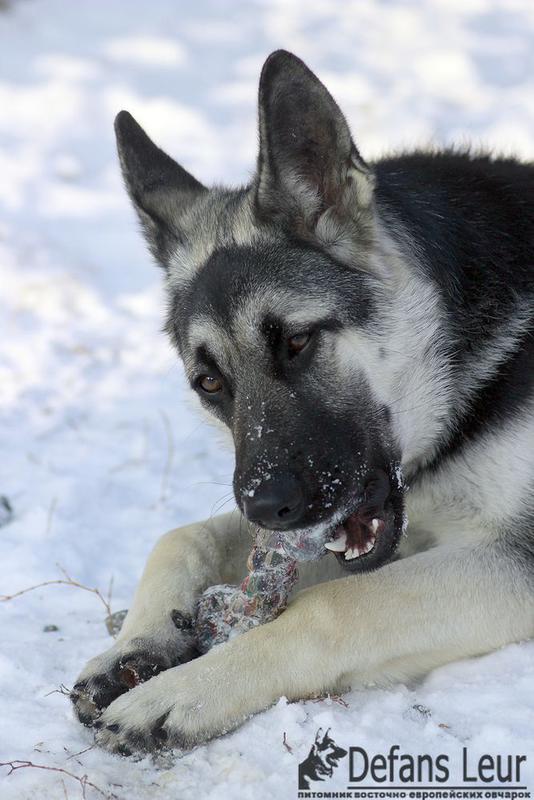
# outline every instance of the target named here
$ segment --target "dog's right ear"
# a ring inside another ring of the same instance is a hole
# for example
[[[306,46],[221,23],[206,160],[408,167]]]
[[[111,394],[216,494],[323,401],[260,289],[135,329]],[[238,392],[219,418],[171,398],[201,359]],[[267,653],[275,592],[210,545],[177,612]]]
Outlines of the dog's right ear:
[[[155,145],[136,121],[127,111],[120,111],[115,120],[115,128],[119,158],[124,179],[129,195],[138,213],[146,240],[153,255],[162,266],[167,267],[168,259],[176,245],[184,241],[186,235],[181,223],[184,213],[208,190],[162,150]]]

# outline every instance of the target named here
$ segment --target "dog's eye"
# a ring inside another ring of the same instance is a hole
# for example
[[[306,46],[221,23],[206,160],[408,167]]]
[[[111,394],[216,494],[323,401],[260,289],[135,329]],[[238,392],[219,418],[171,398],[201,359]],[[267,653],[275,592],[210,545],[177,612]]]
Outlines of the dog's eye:
[[[291,356],[302,352],[309,342],[311,337],[311,333],[307,332],[302,332],[288,338],[287,343],[289,352]]]
[[[217,393],[221,391],[223,387],[223,382],[219,379],[206,375],[199,378],[198,384],[204,392],[211,394]]]

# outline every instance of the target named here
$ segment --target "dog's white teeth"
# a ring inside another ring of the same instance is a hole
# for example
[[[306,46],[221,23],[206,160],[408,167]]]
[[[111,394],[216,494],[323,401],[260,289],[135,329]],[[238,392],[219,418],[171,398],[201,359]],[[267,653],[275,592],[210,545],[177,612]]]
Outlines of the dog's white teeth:
[[[337,537],[331,541],[325,543],[325,548],[333,552],[340,553],[344,552],[344,556],[345,560],[352,560],[368,553],[373,549],[376,542],[376,536],[374,535],[362,546],[355,545],[352,547],[347,547],[347,534],[342,530]],[[380,521],[378,520],[373,520],[371,526],[375,530]],[[373,525],[376,521],[377,526]]]
[[[325,548],[333,552],[341,552],[345,551],[346,547],[345,542],[337,541],[338,540],[325,543]]]
[[[325,543],[325,548],[331,551],[336,552],[341,552],[345,551],[346,547],[347,535],[343,532],[339,537],[331,541]]]
[[[370,526],[373,533],[375,536],[377,532],[380,524],[380,520],[376,518],[374,519],[373,519]]]

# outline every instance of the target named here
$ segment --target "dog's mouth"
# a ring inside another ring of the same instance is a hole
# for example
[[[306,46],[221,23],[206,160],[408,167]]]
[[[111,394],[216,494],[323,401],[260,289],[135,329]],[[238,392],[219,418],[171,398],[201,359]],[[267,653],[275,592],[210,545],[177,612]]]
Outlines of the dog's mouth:
[[[344,560],[348,561],[368,555],[374,550],[378,537],[385,528],[385,520],[379,517],[375,517],[370,520],[366,519],[358,510],[346,519],[343,523],[336,528],[333,539],[325,544],[325,548],[343,556]]]
[[[378,470],[367,484],[362,497],[358,501],[356,509],[334,528],[330,540],[325,543],[325,548],[333,552],[346,569],[353,571],[365,570],[378,567],[392,556],[397,546],[404,527],[402,480],[398,471],[389,476],[383,470]]]
[[[337,768],[341,759],[348,753],[344,750],[338,754],[332,754],[327,756],[326,759],[327,763],[333,768]]]
[[[326,523],[319,523],[312,527],[283,530],[258,529],[256,536],[265,548],[280,548],[288,558],[303,562],[321,558],[332,550],[346,571],[352,572],[365,571],[378,568],[393,556],[405,526],[403,499],[404,493],[400,465],[392,463],[387,471],[377,470],[368,478],[364,491],[360,493],[352,508],[348,506],[349,514],[340,510]]]

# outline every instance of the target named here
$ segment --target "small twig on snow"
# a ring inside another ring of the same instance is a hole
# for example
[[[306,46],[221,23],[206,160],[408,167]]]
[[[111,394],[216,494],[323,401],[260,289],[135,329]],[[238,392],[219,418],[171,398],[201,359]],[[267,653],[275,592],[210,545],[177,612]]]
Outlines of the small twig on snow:
[[[107,615],[111,615],[111,602],[113,589],[114,577],[115,576],[111,575],[108,587],[107,598],[107,606],[109,610],[109,614]]]
[[[78,752],[68,755],[66,761],[69,761],[71,759],[76,758],[94,749],[95,745],[94,744]],[[64,747],[65,752],[68,753],[68,748]],[[81,767],[82,766],[83,766],[81,762],[76,762],[79,763]]]
[[[29,592],[51,585],[65,585],[81,589],[94,594],[100,601],[106,610],[107,616],[112,614],[110,605],[111,597],[110,595],[107,600],[102,594],[98,588],[92,588],[84,585],[72,578],[61,565],[57,564],[58,568],[64,576],[64,579],[55,579],[46,581],[41,583],[21,590],[10,595],[0,595],[0,601],[3,602],[11,600]]]
[[[287,740],[287,735],[285,731],[283,733],[283,745],[289,753],[293,754],[293,749],[289,744]]]
[[[350,708],[349,704],[346,702],[342,696],[334,694],[325,694],[327,695],[320,696],[313,699],[312,702],[318,703],[326,700],[330,700],[337,703],[345,708]]]
[[[58,693],[65,696],[70,696],[71,692],[71,690],[63,684],[59,684],[61,685],[56,689],[52,690],[44,695],[46,697],[50,696],[51,694]]]
[[[20,769],[31,768],[58,773],[66,776],[78,782],[81,788],[82,794],[82,800],[87,800],[86,788],[91,788],[107,800],[118,800],[118,796],[113,793],[106,793],[99,787],[88,779],[86,774],[79,776],[63,768],[46,765],[36,764],[30,761],[20,760],[15,760],[6,762],[0,762],[0,767],[4,767],[8,768],[8,776]]]

